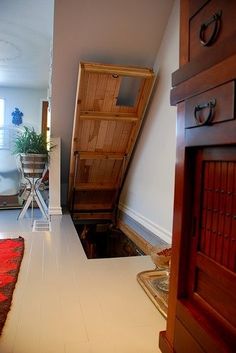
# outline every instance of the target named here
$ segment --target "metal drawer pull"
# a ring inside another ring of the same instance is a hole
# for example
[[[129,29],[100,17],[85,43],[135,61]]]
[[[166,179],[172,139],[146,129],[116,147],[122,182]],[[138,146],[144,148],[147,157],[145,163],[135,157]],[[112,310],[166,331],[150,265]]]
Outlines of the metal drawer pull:
[[[214,114],[214,109],[216,105],[216,100],[215,98],[204,104],[200,104],[195,106],[194,109],[194,114],[195,120],[198,125],[210,125],[211,122],[213,118]],[[198,112],[206,108],[209,109],[209,112],[206,118],[203,120],[199,117]]]
[[[200,28],[199,37],[200,41],[203,46],[211,46],[216,40],[218,36],[221,26],[221,18],[222,12],[221,10],[217,12],[210,18],[210,19],[202,24]],[[205,39],[205,32],[209,25],[213,24],[211,23],[214,23],[214,25],[212,33],[208,40]]]

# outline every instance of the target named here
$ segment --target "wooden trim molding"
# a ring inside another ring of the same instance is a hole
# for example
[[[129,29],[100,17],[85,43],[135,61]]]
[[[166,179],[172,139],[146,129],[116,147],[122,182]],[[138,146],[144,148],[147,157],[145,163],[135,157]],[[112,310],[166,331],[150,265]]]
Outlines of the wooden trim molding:
[[[150,252],[150,244],[136,232],[121,220],[118,220],[117,223],[117,227],[130,239],[146,254],[149,254]]]
[[[159,334],[159,347],[162,352],[163,353],[175,353],[173,347],[172,347],[167,339],[166,335],[166,331],[161,331]]]
[[[42,133],[46,135],[47,131],[47,123],[48,107],[48,101],[42,101],[42,116],[41,129]]]
[[[156,224],[145,217],[124,204],[120,202],[118,208],[128,216],[141,225],[156,236],[165,242],[169,244],[171,243],[172,236],[170,232],[167,230]]]

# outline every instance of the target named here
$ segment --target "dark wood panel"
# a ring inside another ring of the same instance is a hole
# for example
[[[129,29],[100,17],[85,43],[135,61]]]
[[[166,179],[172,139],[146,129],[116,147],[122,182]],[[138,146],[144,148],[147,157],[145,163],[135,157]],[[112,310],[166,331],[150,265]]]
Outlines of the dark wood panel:
[[[198,250],[228,269],[235,272],[235,261],[231,260],[236,256],[235,247],[230,245],[235,242],[236,234],[235,222],[236,210],[234,204],[236,185],[236,146],[219,148],[207,148],[199,149],[197,156],[197,166],[195,180],[195,216],[198,220],[199,227],[197,229],[197,233],[199,238],[198,245]],[[231,254],[234,250],[234,256]]]
[[[224,332],[222,339],[224,345],[232,348],[235,342],[236,324],[235,318],[236,312],[232,305],[236,300],[236,289],[235,285],[236,277],[235,268],[230,267],[230,252],[234,251],[234,259],[236,255],[235,249],[230,250],[231,231],[232,231],[234,215],[233,204],[233,197],[236,186],[236,146],[229,146],[227,147],[209,147],[193,149],[191,155],[196,166],[194,180],[188,180],[195,190],[193,219],[196,225],[195,230],[192,234],[188,233],[191,238],[191,244],[188,249],[186,240],[185,254],[190,253],[185,290],[179,298],[185,297],[185,305],[192,307],[197,305],[196,309],[196,313],[188,313],[191,315],[197,315],[195,319],[200,320],[200,324],[207,330],[214,323],[214,331],[219,334]],[[235,234],[236,228],[233,229],[233,239],[235,239]],[[185,311],[184,317],[187,321],[187,315]],[[182,321],[181,311],[180,311],[180,317]]]
[[[190,18],[194,15],[208,2],[210,1],[208,0],[190,0],[189,3],[189,16]]]
[[[231,304],[235,302],[235,297],[234,293],[227,288],[222,287],[220,281],[220,277],[216,276],[216,278],[213,277],[212,274],[209,275],[205,273],[203,268],[203,270],[197,270],[196,282],[196,286],[195,290],[194,295],[197,294],[199,296],[220,315],[226,320],[233,326],[236,326],[236,306]],[[236,275],[234,279],[236,281]]]
[[[192,335],[184,326],[178,319],[176,319],[175,326],[174,350],[177,353],[189,353],[189,350],[191,346],[191,353],[204,353],[205,351],[197,342]]]
[[[236,293],[236,289],[235,272],[230,271],[232,270],[227,269],[222,265],[213,260],[202,253],[198,252],[196,263],[197,268],[203,271],[210,276],[214,278],[220,278],[220,284],[224,290],[228,291],[229,294]]]
[[[236,77],[236,2],[232,0],[181,0],[180,47],[180,68],[172,76],[171,105],[178,104],[177,131],[177,147],[172,255],[167,329],[160,337],[160,346],[163,353],[176,352],[192,352],[200,350],[206,353],[230,353],[235,351],[236,343],[236,314],[235,310],[236,294],[236,194],[235,190],[236,176],[236,130],[234,81]],[[219,31],[213,42],[202,45],[199,39],[201,25],[205,23],[201,33],[203,41],[209,39],[214,27],[213,14],[222,9]],[[207,107],[201,107],[214,97],[219,110],[215,109],[212,122],[207,126],[202,125],[208,115]],[[193,113],[195,105],[199,105],[201,109],[196,111],[201,124],[196,124]]]
[[[207,306],[200,306],[198,302],[194,301],[190,301],[187,299],[180,299],[177,303],[176,314],[177,318],[182,322],[184,326],[188,328],[188,330],[196,341],[202,344],[205,353],[228,353],[234,352],[234,348],[236,343],[236,336],[228,331],[228,327],[226,326],[219,325],[218,320],[217,320],[211,316],[211,312]]]
[[[226,144],[234,144],[236,141],[236,120],[228,121],[221,124],[215,124],[211,126],[202,126],[197,128],[189,129],[185,129],[185,142],[186,146],[198,146]]]
[[[171,104],[175,105],[184,100],[192,97],[215,87],[230,81],[234,80],[236,76],[236,64],[235,66],[236,58],[236,53],[216,65],[195,75],[188,80],[183,82],[176,87],[171,90]],[[224,48],[221,49],[224,50]]]
[[[230,264],[230,246],[231,240],[235,241],[235,234],[236,230],[233,228],[234,224],[235,213],[233,209],[233,199],[234,191],[236,188],[236,176],[235,172],[236,168],[236,162],[214,161],[205,161],[203,167],[202,171],[204,178],[201,194],[202,194],[202,211],[200,222],[200,250],[214,260],[233,271],[236,271],[235,264]]]
[[[180,118],[177,121],[177,154],[175,170],[175,195],[174,212],[175,216],[173,224],[173,233],[175,236],[172,240],[172,248],[174,249],[171,260],[170,285],[172,292],[169,298],[168,309],[168,315],[166,337],[169,342],[173,347],[173,340],[175,324],[175,318],[174,314],[176,309],[177,297],[179,291],[178,284],[180,281],[179,277],[182,275],[182,271],[179,271],[179,265],[181,257],[181,244],[182,246],[181,235],[183,222],[185,218],[185,212],[184,207],[183,196],[185,188],[185,172],[184,168],[185,160],[184,135],[184,128],[185,104],[179,104],[177,108],[178,114]]]
[[[186,61],[184,66],[177,70],[172,74],[172,87],[174,87],[203,71],[208,69],[212,66],[215,65],[221,61],[226,59],[236,53],[236,30],[228,39],[226,42],[220,43],[215,45],[211,50],[211,54],[202,56],[197,58],[198,59],[193,59],[189,62]]]
[[[180,3],[180,44],[179,57],[180,67],[184,67],[188,62],[189,58],[189,0],[182,0]]]

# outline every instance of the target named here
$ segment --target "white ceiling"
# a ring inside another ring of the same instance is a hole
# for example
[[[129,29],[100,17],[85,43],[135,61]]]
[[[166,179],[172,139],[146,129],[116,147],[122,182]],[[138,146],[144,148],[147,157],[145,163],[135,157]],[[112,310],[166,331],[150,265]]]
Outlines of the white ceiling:
[[[9,87],[20,87],[43,88],[48,87],[50,58],[50,51],[52,36],[54,0],[0,0],[0,86]]]

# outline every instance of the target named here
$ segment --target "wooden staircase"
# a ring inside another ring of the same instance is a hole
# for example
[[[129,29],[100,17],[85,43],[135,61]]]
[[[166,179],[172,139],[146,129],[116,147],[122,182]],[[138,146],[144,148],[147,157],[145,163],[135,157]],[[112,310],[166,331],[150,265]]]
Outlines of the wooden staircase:
[[[123,182],[134,146],[140,129],[153,86],[155,78],[153,71],[147,68],[117,66],[82,62],[79,67],[77,91],[71,152],[69,184],[69,207],[74,219],[83,220],[114,220],[121,186]]]

